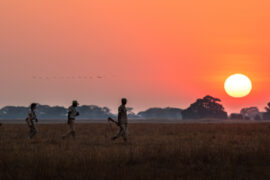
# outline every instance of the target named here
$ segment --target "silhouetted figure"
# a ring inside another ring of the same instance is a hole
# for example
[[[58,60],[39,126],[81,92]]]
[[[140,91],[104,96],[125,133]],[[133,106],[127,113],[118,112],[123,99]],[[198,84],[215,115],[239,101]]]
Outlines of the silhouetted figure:
[[[37,106],[37,104],[36,103],[32,103],[30,106],[30,110],[28,114],[28,117],[26,119],[27,124],[30,129],[29,136],[31,140],[35,135],[37,132],[36,128],[35,127],[35,122],[38,122],[38,120],[36,116],[35,110]]]
[[[120,129],[118,134],[114,137],[111,139],[114,140],[121,136],[123,137],[124,141],[127,141],[127,127],[128,121],[127,114],[127,110],[125,105],[127,104],[127,99],[124,98],[120,101],[123,103],[119,106],[118,111],[118,125]]]
[[[62,138],[65,139],[65,138],[70,136],[70,135],[74,136],[72,137],[75,138],[75,129],[74,124],[75,126],[74,122],[75,123],[76,116],[79,116],[79,111],[78,113],[76,109],[79,104],[75,99],[72,103],[72,104],[68,109],[68,119],[67,124],[69,125],[70,129]]]

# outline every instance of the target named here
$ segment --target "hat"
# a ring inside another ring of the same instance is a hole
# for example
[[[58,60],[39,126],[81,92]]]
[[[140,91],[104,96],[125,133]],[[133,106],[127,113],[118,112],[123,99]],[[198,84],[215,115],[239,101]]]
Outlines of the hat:
[[[74,105],[78,106],[79,104],[77,100],[73,100],[72,103],[72,105]]]

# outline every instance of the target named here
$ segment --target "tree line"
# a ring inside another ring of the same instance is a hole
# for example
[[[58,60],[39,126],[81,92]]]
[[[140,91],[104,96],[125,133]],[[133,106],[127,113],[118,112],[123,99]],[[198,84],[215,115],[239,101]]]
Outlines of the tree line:
[[[232,113],[229,117],[223,106],[220,99],[208,95],[198,99],[187,108],[185,109],[166,107],[168,108],[150,108],[144,111],[136,113],[133,112],[133,108],[127,108],[128,112],[128,117],[132,119],[201,119],[205,118],[224,119],[246,119],[259,120],[263,119],[266,120],[270,120],[270,104],[269,102],[265,108],[265,112],[259,112],[258,107],[252,107],[244,108],[238,113]],[[108,117],[116,117],[117,115],[111,112],[111,110],[107,107],[101,107],[94,105],[83,105],[78,107],[78,111],[81,113],[79,119],[105,119]],[[67,116],[67,108],[61,106],[57,106],[39,105],[36,111],[39,119],[65,119]],[[17,106],[7,106],[0,109],[0,119],[24,119],[29,111],[29,107]]]
[[[183,119],[181,114],[182,110],[177,108],[150,108],[145,111],[142,111],[138,113],[134,113],[132,108],[128,107],[127,109],[128,113],[128,117],[132,119]],[[111,112],[111,110],[107,107],[101,107],[94,105],[82,105],[77,108],[78,112],[80,112],[78,119],[106,119],[109,117],[117,117],[117,115]],[[46,120],[55,119],[65,119],[67,116],[67,108],[61,106],[57,106],[39,105],[36,110],[36,113],[39,119],[48,119]],[[29,111],[29,107],[19,106],[7,106],[0,109],[0,119],[25,119]]]

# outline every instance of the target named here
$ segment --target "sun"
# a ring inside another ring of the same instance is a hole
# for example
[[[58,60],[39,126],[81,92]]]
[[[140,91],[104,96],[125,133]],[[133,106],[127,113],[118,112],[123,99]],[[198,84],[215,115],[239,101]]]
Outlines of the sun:
[[[231,96],[237,98],[245,97],[246,96],[251,92],[252,88],[252,83],[250,79],[246,76],[242,74],[234,74],[230,76],[226,79],[224,86],[226,93]]]

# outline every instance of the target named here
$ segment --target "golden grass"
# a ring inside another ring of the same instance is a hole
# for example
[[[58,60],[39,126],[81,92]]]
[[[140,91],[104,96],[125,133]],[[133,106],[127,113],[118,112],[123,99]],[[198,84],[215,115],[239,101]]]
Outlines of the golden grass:
[[[8,125],[4,124],[0,129],[0,179],[91,179],[95,180],[104,179],[113,179],[124,180],[131,179],[135,180],[178,179],[270,179],[270,124],[265,123],[257,124],[254,123],[250,124],[133,124],[129,125],[129,142],[126,144],[120,139],[113,142],[109,139],[117,132],[117,128],[110,129],[109,125],[103,124],[76,124],[77,135],[76,140],[71,139],[63,140],[60,138],[67,130],[67,126],[59,124],[45,125],[37,125],[38,133],[34,139],[30,140],[28,137],[28,128],[24,125]]]

